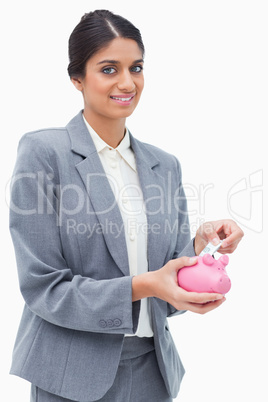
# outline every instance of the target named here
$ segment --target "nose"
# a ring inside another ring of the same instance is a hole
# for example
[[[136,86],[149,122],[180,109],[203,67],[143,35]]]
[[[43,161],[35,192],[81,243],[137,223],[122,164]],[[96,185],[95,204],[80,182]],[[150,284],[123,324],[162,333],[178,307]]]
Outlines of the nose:
[[[219,279],[215,287],[214,291],[218,293],[225,294],[230,290],[231,286],[231,282],[230,278],[226,275],[222,275]]]
[[[128,71],[124,71],[120,74],[118,83],[117,85],[119,90],[127,92],[133,92],[135,89],[135,84],[132,77],[130,72]]]

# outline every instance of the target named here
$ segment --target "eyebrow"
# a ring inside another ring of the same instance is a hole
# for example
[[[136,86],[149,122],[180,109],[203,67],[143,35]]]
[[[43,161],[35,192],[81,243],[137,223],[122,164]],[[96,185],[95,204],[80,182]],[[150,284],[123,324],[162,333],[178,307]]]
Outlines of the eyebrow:
[[[102,64],[120,64],[120,62],[116,60],[110,60],[106,59],[108,60],[104,60],[97,63],[97,65]],[[135,60],[133,63],[133,64],[142,62],[143,64],[144,60],[142,59],[137,59],[139,60]]]

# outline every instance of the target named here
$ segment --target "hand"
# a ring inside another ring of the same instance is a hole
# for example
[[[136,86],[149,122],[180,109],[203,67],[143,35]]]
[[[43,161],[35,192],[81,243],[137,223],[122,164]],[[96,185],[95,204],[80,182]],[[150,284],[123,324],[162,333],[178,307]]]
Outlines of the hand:
[[[194,265],[197,261],[197,257],[191,258],[183,257],[177,259],[171,260],[163,267],[159,270],[150,272],[133,277],[132,285],[133,283],[133,301],[138,300],[144,297],[157,297],[169,303],[178,310],[188,310],[196,313],[203,314],[208,312],[220,306],[225,301],[225,297],[223,295],[215,293],[202,293],[188,292],[178,286],[177,276],[178,272],[182,267]]]
[[[244,234],[240,227],[232,220],[226,219],[227,220],[222,220],[207,222],[200,226],[196,233],[195,242],[195,252],[198,256],[209,242],[217,246],[220,240],[223,240],[221,247],[217,252],[224,254],[228,253],[232,253],[236,248],[244,235]]]

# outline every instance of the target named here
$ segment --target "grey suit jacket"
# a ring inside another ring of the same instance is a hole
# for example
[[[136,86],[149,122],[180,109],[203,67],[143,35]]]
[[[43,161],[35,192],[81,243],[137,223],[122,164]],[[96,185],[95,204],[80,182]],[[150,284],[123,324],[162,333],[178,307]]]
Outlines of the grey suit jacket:
[[[141,301],[132,302],[132,287],[122,219],[108,178],[105,174],[91,137],[88,132],[80,112],[65,128],[46,129],[26,134],[21,138],[11,189],[10,218],[10,228],[16,255],[20,287],[25,305],[15,344],[11,372],[52,393],[77,401],[99,400],[113,384],[119,362],[124,335],[136,333]],[[153,146],[140,142],[130,134],[131,146],[135,154],[139,178],[145,202],[148,225],[148,258],[149,270],[157,270],[168,261],[181,255],[194,255],[193,244],[190,240],[186,201],[181,183],[181,171],[179,163],[175,157]],[[181,313],[161,299],[151,298],[151,304],[156,353],[162,375],[171,396],[176,398],[184,370],[168,328],[167,317]]]

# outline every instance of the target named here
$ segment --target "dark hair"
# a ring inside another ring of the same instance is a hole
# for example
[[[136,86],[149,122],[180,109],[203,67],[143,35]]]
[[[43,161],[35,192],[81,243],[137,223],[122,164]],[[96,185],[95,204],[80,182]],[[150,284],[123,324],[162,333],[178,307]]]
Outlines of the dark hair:
[[[71,34],[69,40],[69,60],[68,73],[70,77],[80,78],[85,76],[85,70],[86,62],[97,52],[104,47],[106,47],[111,41],[117,37],[132,39],[138,44],[143,56],[145,51],[140,31],[130,22],[126,19],[107,10],[96,10],[93,12],[86,13],[81,19],[80,23],[75,28]]]

